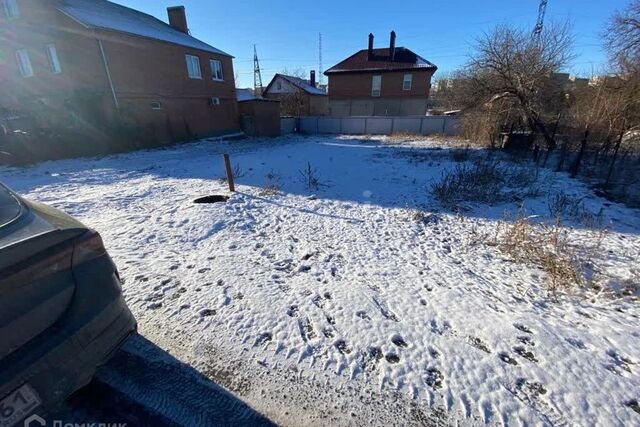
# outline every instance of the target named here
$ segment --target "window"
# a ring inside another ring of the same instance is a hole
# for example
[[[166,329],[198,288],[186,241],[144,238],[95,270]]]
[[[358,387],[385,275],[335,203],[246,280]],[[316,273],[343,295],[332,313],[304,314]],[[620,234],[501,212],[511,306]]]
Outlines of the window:
[[[372,77],[372,87],[371,96],[374,97],[380,97],[381,91],[382,76],[380,75],[376,75]]]
[[[412,87],[412,74],[406,74],[404,75],[403,86],[403,90],[406,91],[410,91]]]
[[[156,102],[151,102],[151,104],[150,105],[152,110],[162,110],[162,104],[160,102],[154,101]]]
[[[192,55],[186,55],[186,60],[189,78],[194,79],[202,79],[202,75],[200,65],[199,57]]]
[[[211,106],[215,106],[220,105],[220,99],[217,97],[211,97],[209,100],[209,105]]]
[[[28,51],[24,49],[16,51],[16,57],[21,75],[26,78],[26,77],[30,77],[34,75],[33,69],[31,63]]]
[[[222,81],[223,79],[222,63],[218,60],[210,60],[210,65],[212,74],[212,78],[213,80]]]
[[[53,44],[47,44],[46,47],[47,56],[48,58],[51,71],[55,74],[58,74],[62,72],[55,45]]]
[[[4,12],[7,18],[11,19],[13,18],[17,18],[20,14],[17,4],[17,0],[2,0],[2,4]]]

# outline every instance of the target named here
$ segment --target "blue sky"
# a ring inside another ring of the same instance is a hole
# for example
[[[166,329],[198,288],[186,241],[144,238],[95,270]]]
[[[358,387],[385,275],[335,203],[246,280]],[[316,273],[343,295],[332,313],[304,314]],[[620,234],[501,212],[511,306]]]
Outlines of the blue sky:
[[[528,28],[533,28],[537,16],[538,0],[406,0],[402,1],[374,0],[367,1],[329,0],[322,1],[248,0],[223,1],[217,0],[114,0],[118,3],[146,12],[166,21],[166,7],[181,4],[186,7],[188,22],[192,35],[235,56],[234,66],[238,76],[238,87],[253,87],[253,43],[257,46],[263,72],[263,84],[267,84],[275,72],[318,69],[318,34],[322,32],[323,46],[323,64],[325,70],[358,50],[366,47],[369,31],[376,35],[376,47],[388,46],[390,30],[395,30],[398,34],[397,45],[407,47],[439,66],[438,74],[450,71],[464,64],[475,37],[501,23],[511,23]],[[624,7],[627,0],[549,0],[546,18],[550,20],[571,20],[574,30],[576,59],[568,72],[588,76],[602,68],[605,60],[600,37],[607,18],[616,10]]]

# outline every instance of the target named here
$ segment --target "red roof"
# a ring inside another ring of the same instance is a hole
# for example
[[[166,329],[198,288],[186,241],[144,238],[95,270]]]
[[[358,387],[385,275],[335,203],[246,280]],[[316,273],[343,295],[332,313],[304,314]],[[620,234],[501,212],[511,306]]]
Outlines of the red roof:
[[[399,47],[395,49],[395,57],[392,62],[390,58],[390,48],[373,49],[371,59],[367,48],[362,50],[327,70],[324,74],[327,75],[338,73],[373,71],[396,71],[420,69],[423,70],[437,70],[436,66],[407,48]]]

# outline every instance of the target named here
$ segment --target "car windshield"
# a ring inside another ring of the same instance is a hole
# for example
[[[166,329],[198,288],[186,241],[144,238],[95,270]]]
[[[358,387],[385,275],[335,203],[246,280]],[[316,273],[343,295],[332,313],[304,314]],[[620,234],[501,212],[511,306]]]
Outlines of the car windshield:
[[[20,202],[10,193],[6,187],[0,185],[0,229],[6,225],[16,218],[20,214],[21,208]]]

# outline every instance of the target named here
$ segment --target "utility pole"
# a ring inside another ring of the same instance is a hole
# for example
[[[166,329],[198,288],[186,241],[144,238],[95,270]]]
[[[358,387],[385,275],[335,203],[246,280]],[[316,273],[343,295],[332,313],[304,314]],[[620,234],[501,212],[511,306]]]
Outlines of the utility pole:
[[[254,95],[262,97],[262,89],[263,91],[261,72],[256,46],[254,43]]]

